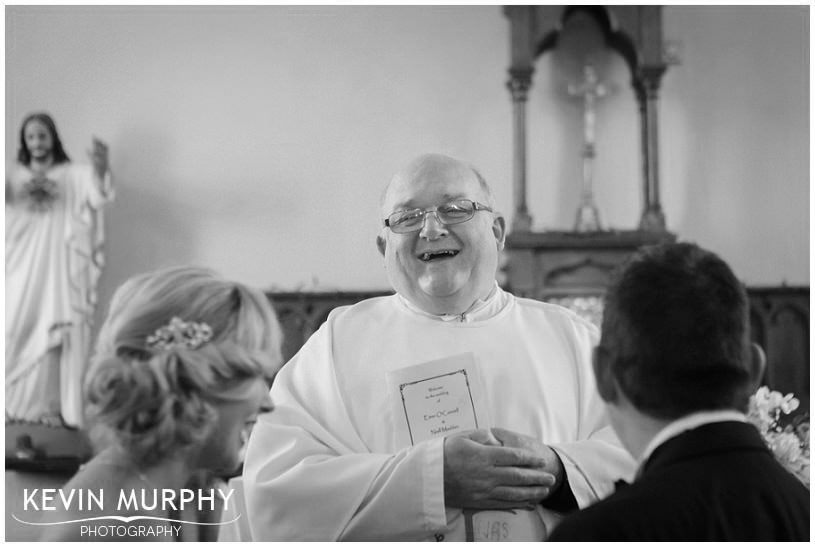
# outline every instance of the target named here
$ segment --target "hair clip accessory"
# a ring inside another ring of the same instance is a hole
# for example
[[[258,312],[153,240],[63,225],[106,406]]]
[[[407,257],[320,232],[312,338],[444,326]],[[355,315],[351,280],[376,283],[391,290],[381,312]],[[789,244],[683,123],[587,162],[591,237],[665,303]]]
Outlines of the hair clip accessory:
[[[148,347],[152,349],[168,350],[180,347],[191,349],[196,349],[209,341],[212,337],[212,331],[210,326],[204,323],[186,322],[177,317],[173,317],[168,324],[156,330],[154,334],[147,337],[146,342]]]

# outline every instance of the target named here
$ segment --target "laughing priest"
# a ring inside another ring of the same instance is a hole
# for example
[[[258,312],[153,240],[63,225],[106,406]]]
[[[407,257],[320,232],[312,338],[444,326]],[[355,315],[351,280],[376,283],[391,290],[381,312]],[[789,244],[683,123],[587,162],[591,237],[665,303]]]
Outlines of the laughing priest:
[[[494,279],[505,237],[505,219],[496,211],[491,191],[482,176],[470,166],[447,156],[432,154],[420,156],[393,177],[381,198],[383,225],[376,241],[396,293],[333,310],[324,324],[279,373],[270,392],[276,409],[260,418],[250,439],[243,477],[252,540],[373,540],[488,541],[545,539],[564,513],[587,506],[612,492],[614,480],[631,477],[635,465],[606,421],[592,374],[591,355],[600,335],[595,327],[565,308],[514,296],[501,289]]]

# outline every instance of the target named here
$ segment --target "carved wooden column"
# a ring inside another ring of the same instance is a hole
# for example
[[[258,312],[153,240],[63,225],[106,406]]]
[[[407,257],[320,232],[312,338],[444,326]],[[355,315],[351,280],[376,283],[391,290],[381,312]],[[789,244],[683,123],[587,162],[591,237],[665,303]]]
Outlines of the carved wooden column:
[[[644,68],[635,88],[641,116],[641,127],[643,146],[643,196],[644,202],[643,211],[639,226],[640,230],[651,232],[660,232],[666,229],[664,214],[662,210],[659,195],[658,131],[658,114],[657,109],[659,84],[665,69],[664,65]]]
[[[528,211],[526,199],[527,192],[526,187],[526,152],[527,148],[526,141],[526,104],[532,77],[533,69],[527,70],[510,70],[510,80],[506,83],[511,93],[513,104],[513,183],[514,215],[512,225],[512,230],[518,232],[530,232],[532,223],[532,218]]]
[[[511,62],[507,84],[513,104],[513,196],[514,214],[511,228],[511,232],[526,233],[531,231],[532,221],[527,204],[527,148],[526,105],[534,71],[534,63],[537,56],[536,47],[540,40],[541,33],[546,34],[554,32],[562,6],[504,6],[504,13],[510,22],[511,29],[510,34]]]
[[[662,26],[662,6],[637,6],[638,47],[641,62],[637,68],[633,70],[633,83],[641,115],[641,128],[643,143],[643,211],[639,226],[640,230],[651,232],[664,232],[666,228],[665,218],[661,206],[659,192],[658,129],[658,93],[660,84],[667,67],[663,51]]]

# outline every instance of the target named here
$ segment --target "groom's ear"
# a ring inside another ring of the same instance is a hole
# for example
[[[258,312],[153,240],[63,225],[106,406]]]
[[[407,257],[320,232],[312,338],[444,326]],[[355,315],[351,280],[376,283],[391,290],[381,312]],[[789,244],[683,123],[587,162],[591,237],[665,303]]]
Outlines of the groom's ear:
[[[755,343],[751,343],[749,362],[748,361],[749,367],[748,371],[750,375],[751,387],[751,392],[755,392],[761,384],[766,368],[766,356],[761,346]]]

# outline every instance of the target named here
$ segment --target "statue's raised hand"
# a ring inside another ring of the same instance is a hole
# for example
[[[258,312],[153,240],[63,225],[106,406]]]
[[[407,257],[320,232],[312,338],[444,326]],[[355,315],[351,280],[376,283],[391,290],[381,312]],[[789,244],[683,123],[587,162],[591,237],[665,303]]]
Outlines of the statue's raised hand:
[[[94,169],[94,171],[98,178],[102,179],[109,170],[108,147],[104,142],[93,136],[92,143],[92,149],[87,151]]]

